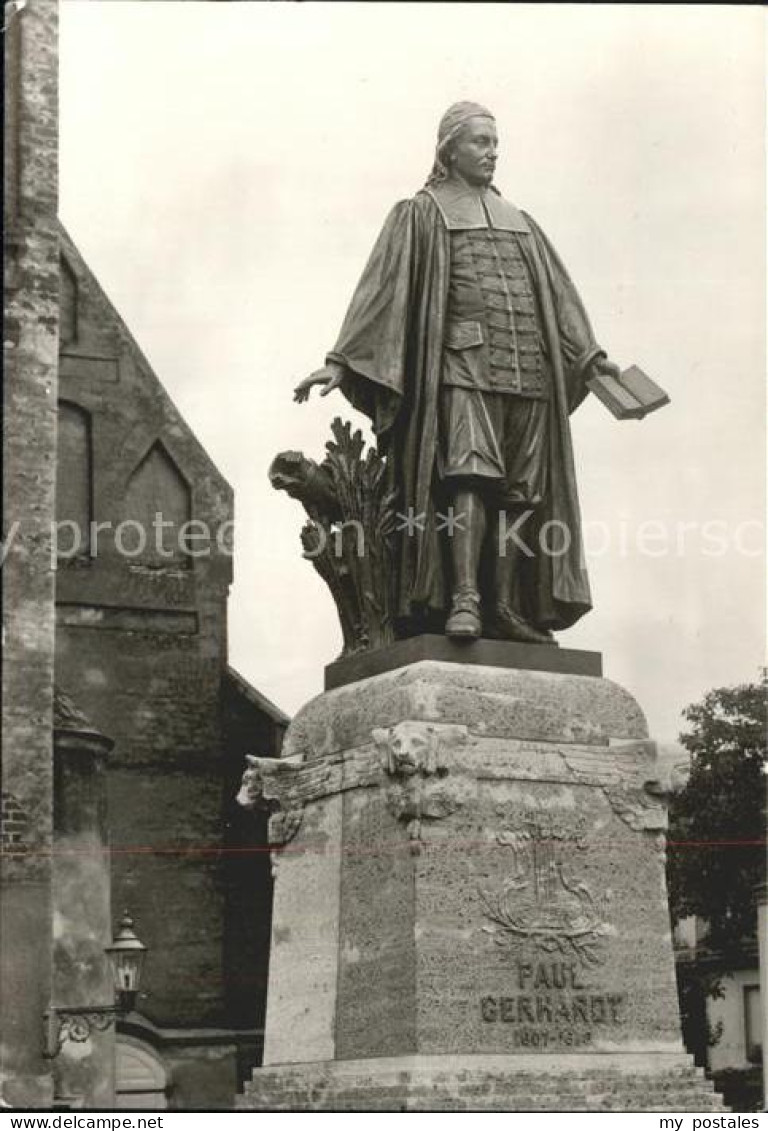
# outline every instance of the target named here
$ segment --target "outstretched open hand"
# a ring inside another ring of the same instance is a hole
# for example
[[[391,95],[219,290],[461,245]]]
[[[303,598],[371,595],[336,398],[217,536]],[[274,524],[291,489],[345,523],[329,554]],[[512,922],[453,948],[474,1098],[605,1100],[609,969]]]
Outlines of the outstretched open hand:
[[[294,399],[298,404],[308,400],[312,387],[316,385],[324,386],[319,395],[324,396],[339,386],[343,379],[343,370],[328,366],[325,366],[315,371],[301,382],[294,390]]]

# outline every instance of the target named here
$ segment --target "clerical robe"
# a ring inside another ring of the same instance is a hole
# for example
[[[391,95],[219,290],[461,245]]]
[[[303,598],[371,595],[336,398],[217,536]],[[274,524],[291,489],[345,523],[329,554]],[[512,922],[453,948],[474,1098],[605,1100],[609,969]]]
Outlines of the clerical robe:
[[[527,551],[523,554],[525,613],[534,624],[559,629],[570,626],[592,606],[583,556],[578,502],[568,415],[587,395],[586,379],[591,363],[604,353],[596,343],[584,307],[560,259],[532,218],[505,201],[494,189],[474,192],[450,182],[420,191],[413,199],[397,203],[388,217],[353,296],[338,339],[328,358],[344,366],[343,391],[354,407],[369,416],[398,498],[401,531],[398,558],[398,614],[406,633],[433,617],[445,616],[450,597],[450,578],[441,517],[447,502],[440,475],[441,392],[446,388],[446,337],[452,325],[449,308],[453,232],[485,228],[514,233],[536,294],[538,325],[547,359],[546,427],[547,491],[524,535]],[[502,517],[502,536],[514,530],[515,514]]]

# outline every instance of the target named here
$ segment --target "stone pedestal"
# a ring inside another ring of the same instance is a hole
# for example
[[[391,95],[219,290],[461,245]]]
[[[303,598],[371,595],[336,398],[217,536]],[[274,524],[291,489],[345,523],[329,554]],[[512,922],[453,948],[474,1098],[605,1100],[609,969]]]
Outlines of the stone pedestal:
[[[245,1108],[387,1110],[424,1108],[510,1110],[709,1110],[717,1099],[685,1054],[681,1042],[664,874],[664,785],[655,780],[655,750],[639,707],[623,689],[600,677],[424,661],[341,687],[312,701],[294,718],[279,762],[253,759],[240,799],[270,806],[276,877],[264,1061],[240,1102]]]

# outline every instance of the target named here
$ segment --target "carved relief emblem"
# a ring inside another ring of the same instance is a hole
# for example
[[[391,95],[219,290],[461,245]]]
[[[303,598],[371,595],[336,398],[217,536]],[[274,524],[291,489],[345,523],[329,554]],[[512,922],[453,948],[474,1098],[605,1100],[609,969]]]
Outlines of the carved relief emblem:
[[[512,854],[511,873],[499,892],[480,889],[486,915],[496,924],[496,942],[506,946],[514,939],[528,939],[545,952],[577,957],[584,967],[599,965],[604,959],[600,952],[600,941],[610,930],[609,924],[604,922],[595,899],[586,884],[569,875],[563,856],[579,844],[578,838],[550,833],[532,821],[523,833],[504,831],[498,835],[498,843],[510,847]]]

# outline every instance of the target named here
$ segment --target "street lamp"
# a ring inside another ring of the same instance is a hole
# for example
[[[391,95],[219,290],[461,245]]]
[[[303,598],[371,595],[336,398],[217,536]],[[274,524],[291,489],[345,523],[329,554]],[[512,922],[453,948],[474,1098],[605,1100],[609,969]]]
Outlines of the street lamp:
[[[112,967],[115,998],[115,1004],[107,1006],[98,1005],[73,1007],[65,1006],[52,1006],[45,1012],[46,1032],[45,1056],[50,1059],[58,1055],[67,1040],[79,1043],[87,1041],[93,1031],[106,1031],[115,1023],[118,1017],[123,1017],[133,1009],[136,1001],[142,968],[147,948],[135,935],[133,919],[125,912],[111,946],[104,948]]]
[[[118,1014],[123,1015],[134,1009],[144,960],[147,948],[138,938],[133,930],[134,922],[126,911],[120,923],[118,932],[111,946],[104,949],[112,964]]]

